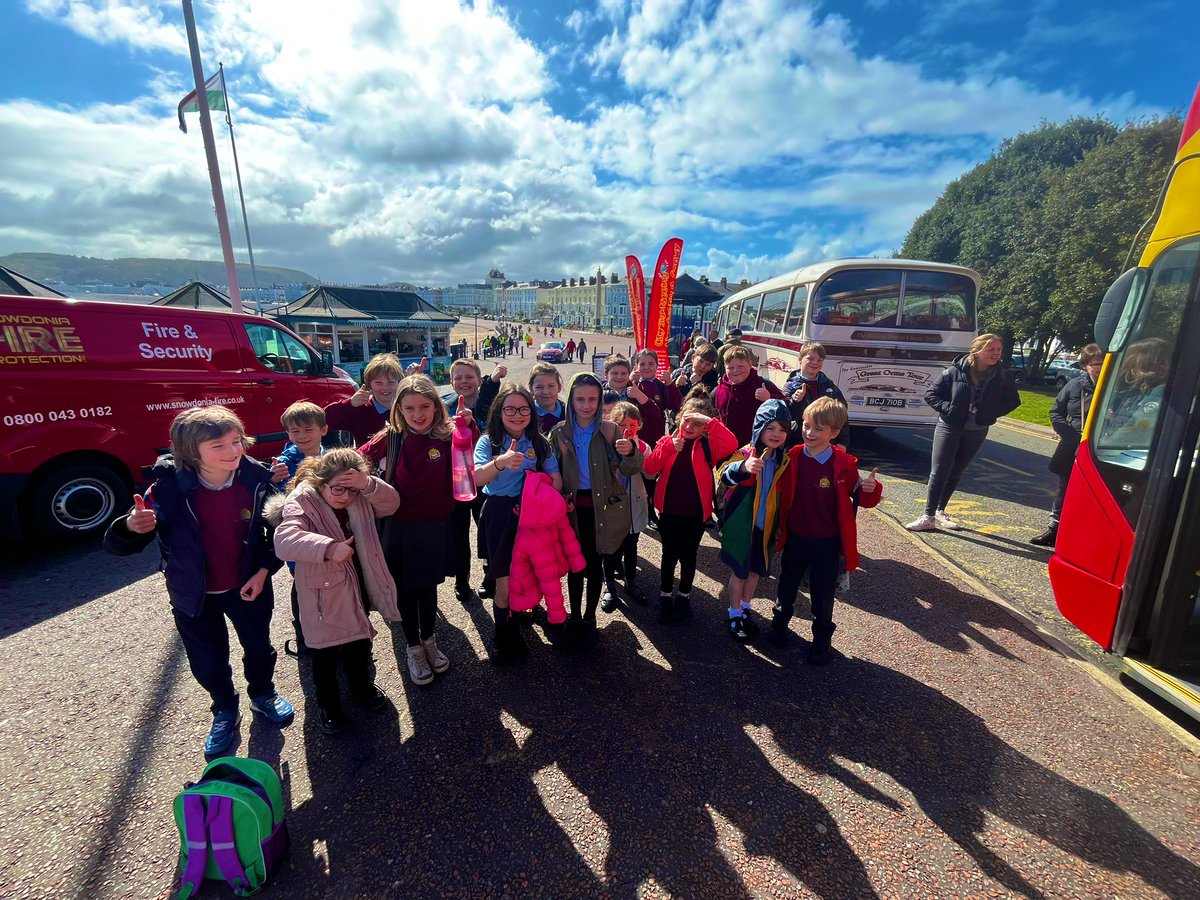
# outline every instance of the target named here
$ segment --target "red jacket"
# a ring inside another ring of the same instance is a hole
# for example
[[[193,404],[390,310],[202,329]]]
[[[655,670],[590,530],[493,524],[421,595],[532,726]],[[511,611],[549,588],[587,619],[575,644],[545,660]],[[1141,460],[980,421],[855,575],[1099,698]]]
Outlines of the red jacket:
[[[713,467],[722,462],[738,449],[739,444],[733,434],[717,419],[711,419],[703,437],[692,444],[691,460],[700,494],[704,520],[712,516],[714,491]],[[662,513],[671,469],[677,455],[671,434],[660,439],[643,464],[643,472],[652,477],[666,472],[655,484],[654,501],[655,509]],[[711,464],[704,453],[702,438],[707,438],[711,455]]]
[[[761,403],[754,395],[760,386],[766,387],[772,398],[784,400],[784,395],[775,384],[762,378],[753,368],[749,375],[742,383],[735,385],[730,382],[727,376],[722,376],[713,397],[721,419],[729,430],[736,436],[738,447],[752,442],[754,417]]]
[[[837,501],[837,512],[842,554],[845,559],[847,572],[858,568],[857,533],[855,507],[855,499],[861,508],[873,508],[881,501],[884,486],[880,482],[874,492],[861,492],[857,458],[843,450],[840,446],[832,445],[833,453],[835,489]],[[778,549],[782,551],[789,536],[787,525],[792,504],[795,498],[795,481],[799,467],[797,457],[805,451],[803,445],[798,445],[788,452],[789,465],[779,474],[779,494],[780,498]]]

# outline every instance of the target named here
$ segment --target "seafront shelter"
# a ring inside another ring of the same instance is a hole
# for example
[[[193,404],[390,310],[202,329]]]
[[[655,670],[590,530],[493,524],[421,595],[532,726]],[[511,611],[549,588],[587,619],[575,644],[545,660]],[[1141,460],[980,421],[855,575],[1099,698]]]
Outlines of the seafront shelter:
[[[438,383],[447,381],[450,362],[449,332],[459,318],[439,310],[413,292],[383,288],[321,285],[271,316],[291,328],[317,350],[328,350],[333,353],[335,363],[356,378],[360,378],[363,366],[373,356],[382,352],[394,352],[405,366],[428,356],[430,376]]]

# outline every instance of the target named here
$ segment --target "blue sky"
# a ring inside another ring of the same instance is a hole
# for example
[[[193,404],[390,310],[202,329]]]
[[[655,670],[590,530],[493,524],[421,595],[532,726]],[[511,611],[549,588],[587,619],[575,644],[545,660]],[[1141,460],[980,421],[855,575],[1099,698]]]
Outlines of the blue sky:
[[[1194,43],[1200,21],[1200,3],[1126,0],[854,0],[832,3],[761,0],[600,0],[592,3],[312,0],[195,0],[205,70],[225,62],[257,262],[297,267],[328,280],[440,285],[477,280],[495,265],[517,280],[619,271],[628,252],[651,261],[667,236],[685,238],[684,267],[694,275],[757,279],[835,256],[889,254],[948,182],[986,158],[1006,136],[1073,115],[1105,114],[1116,122],[1180,110],[1200,79]],[[199,127],[178,131],[174,106],[192,85],[179,0],[6,0],[1,45],[7,68],[0,90],[0,252],[40,251],[99,257],[156,256],[220,259]],[[227,199],[236,210],[232,160],[223,122],[216,130]],[[241,223],[234,214],[235,248],[245,260]]]

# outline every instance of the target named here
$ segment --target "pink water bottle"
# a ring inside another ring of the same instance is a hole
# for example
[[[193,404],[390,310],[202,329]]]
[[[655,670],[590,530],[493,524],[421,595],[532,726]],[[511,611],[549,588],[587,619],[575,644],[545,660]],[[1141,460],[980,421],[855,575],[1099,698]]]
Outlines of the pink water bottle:
[[[451,462],[452,466],[452,490],[455,501],[468,502],[474,500],[477,494],[474,470],[474,446],[472,430],[466,419],[462,414],[465,410],[465,399],[460,395],[456,412],[456,423],[452,438]]]

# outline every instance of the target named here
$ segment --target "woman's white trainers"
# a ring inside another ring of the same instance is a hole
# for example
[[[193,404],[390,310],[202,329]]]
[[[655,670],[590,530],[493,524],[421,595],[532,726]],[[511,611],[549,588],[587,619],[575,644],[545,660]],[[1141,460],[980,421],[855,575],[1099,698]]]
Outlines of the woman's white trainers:
[[[919,518],[905,525],[905,529],[913,531],[928,531],[937,530],[938,526],[938,521],[934,516],[928,515],[924,515]]]
[[[944,510],[936,510],[935,517],[938,527],[947,530],[962,530],[962,526],[958,523],[948,517]]]

